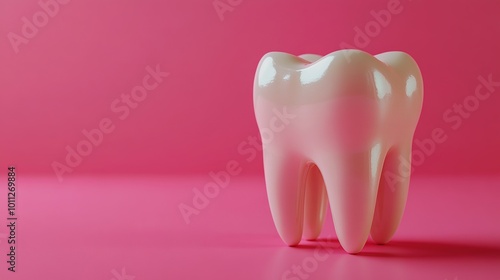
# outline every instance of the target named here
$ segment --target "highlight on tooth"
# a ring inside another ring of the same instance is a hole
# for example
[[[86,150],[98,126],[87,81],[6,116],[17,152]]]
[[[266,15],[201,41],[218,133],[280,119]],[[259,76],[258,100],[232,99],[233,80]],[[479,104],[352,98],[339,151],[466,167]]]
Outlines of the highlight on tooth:
[[[263,157],[266,187],[271,214],[279,236],[289,246],[297,245],[302,239],[313,240],[320,236],[329,203],[337,237],[342,247],[349,253],[356,253],[361,251],[370,235],[375,243],[384,244],[390,241],[401,221],[406,203],[410,178],[411,149],[413,136],[421,112],[423,97],[423,81],[418,65],[407,53],[396,51],[382,53],[375,56],[359,50],[339,50],[324,56],[309,54],[297,56],[280,52],[272,52],[264,55],[258,65],[255,76],[253,95],[255,115],[263,143]]]

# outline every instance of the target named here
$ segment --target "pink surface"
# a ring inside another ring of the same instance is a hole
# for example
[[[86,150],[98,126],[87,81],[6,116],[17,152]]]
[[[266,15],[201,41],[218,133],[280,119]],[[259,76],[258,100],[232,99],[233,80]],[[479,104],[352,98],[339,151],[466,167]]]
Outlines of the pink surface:
[[[62,1],[57,12],[44,23],[42,16],[36,20],[46,24],[28,34],[27,43],[11,44],[8,35],[11,31],[21,37],[25,18],[31,20],[42,8],[37,0],[0,2],[0,79],[2,98],[0,105],[1,144],[0,157],[5,164],[23,165],[25,172],[54,174],[51,164],[55,161],[64,163],[67,145],[73,148],[85,138],[81,131],[95,129],[103,118],[110,118],[117,127],[112,133],[106,134],[101,144],[74,169],[72,174],[139,172],[157,174],[206,173],[223,168],[228,160],[234,159],[245,162],[243,174],[262,174],[261,155],[244,154],[238,151],[239,144],[245,146],[248,138],[258,134],[253,114],[251,91],[255,68],[262,55],[271,50],[290,52],[294,54],[311,53],[325,54],[344,47],[355,47],[373,53],[395,50],[406,51],[415,58],[422,70],[426,93],[421,120],[415,137],[422,140],[431,137],[433,129],[442,128],[448,137],[445,144],[440,144],[416,170],[416,174],[467,173],[498,174],[500,170],[499,87],[488,98],[477,105],[467,99],[474,110],[460,115],[454,112],[454,104],[463,104],[467,97],[474,94],[480,76],[500,82],[500,71],[496,64],[500,59],[500,25],[497,17],[500,6],[499,1],[400,1],[399,6],[394,0],[366,1],[237,1],[215,0],[194,2],[181,0],[161,1]],[[171,74],[122,121],[110,108],[112,103],[141,83],[148,66],[157,66]],[[376,21],[390,6],[392,12],[390,19]]]
[[[187,225],[177,209],[180,203],[189,203],[193,196],[191,188],[205,184],[204,179],[147,178],[99,177],[74,178],[61,185],[53,178],[24,177],[18,180],[19,232],[18,273],[7,273],[5,260],[0,263],[0,279],[16,280],[39,279],[86,279],[121,280],[126,275],[141,279],[298,279],[284,275],[296,265],[305,266],[310,279],[437,279],[441,280],[500,279],[500,232],[498,195],[500,178],[475,177],[467,178],[438,178],[418,179],[413,181],[404,218],[392,242],[383,246],[375,245],[370,240],[360,255],[349,255],[342,250],[336,240],[329,214],[319,242],[306,242],[295,248],[285,247],[276,232],[266,202],[263,178],[241,178],[222,191]],[[0,203],[0,218],[4,222],[6,202],[2,199]],[[0,236],[0,251],[4,254],[6,240]],[[5,188],[1,188],[0,197],[5,197]],[[2,225],[0,235],[7,232]]]
[[[84,279],[125,280],[158,279],[279,279],[296,265],[302,265],[323,254],[313,241],[292,249],[284,246],[276,233],[267,204],[262,173],[262,155],[250,146],[258,135],[252,107],[252,83],[257,62],[266,51],[325,54],[344,47],[356,47],[373,54],[396,49],[411,53],[422,70],[426,94],[421,119],[417,128],[414,150],[421,157],[411,184],[407,211],[392,243],[381,247],[368,243],[361,255],[351,256],[341,250],[334,238],[330,215],[321,237],[334,239],[328,246],[332,250],[307,279],[500,279],[499,177],[452,177],[457,175],[500,176],[500,98],[499,41],[498,1],[401,1],[390,19],[380,20],[380,12],[396,2],[388,1],[257,1],[219,0],[211,1],[135,1],[61,0],[47,8],[45,0],[0,1],[0,188],[0,280],[54,279]],[[18,272],[8,274],[6,259],[6,166],[17,166],[19,187]],[[187,224],[178,209],[180,203],[192,204],[193,188],[201,189],[211,179],[210,172],[218,172],[236,164],[242,173],[231,178],[231,183]],[[67,164],[68,148],[86,151],[82,159],[71,158],[72,164],[60,183],[53,169],[54,162]],[[427,148],[417,145],[444,133],[447,140]],[[134,94],[143,101],[124,108],[123,96]],[[35,16],[41,28],[23,27]],[[19,45],[11,45],[12,34],[25,37]],[[476,89],[488,99],[475,103]],[[424,176],[445,174],[451,177],[431,180]],[[85,147],[86,133],[95,144]],[[471,110],[458,114],[460,106]],[[44,18],[42,11],[47,10],[51,15]]]

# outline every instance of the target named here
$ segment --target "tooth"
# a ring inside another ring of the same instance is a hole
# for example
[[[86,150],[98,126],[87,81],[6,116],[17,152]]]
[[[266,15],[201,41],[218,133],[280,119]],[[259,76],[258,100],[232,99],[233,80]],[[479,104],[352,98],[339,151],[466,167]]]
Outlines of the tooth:
[[[304,237],[308,240],[315,240],[320,235],[324,220],[327,207],[327,197],[325,188],[323,178],[321,173],[316,165],[311,164],[307,172],[305,187],[306,186],[305,192],[304,229]]]
[[[415,130],[411,130],[406,137],[391,147],[386,156],[383,169],[382,179],[380,182],[376,209],[371,231],[372,238],[376,243],[383,244],[387,243],[393,236],[402,218],[407,199],[410,177],[410,171],[411,165],[407,166],[403,164],[411,162],[411,151],[413,132]],[[423,90],[421,74],[415,62],[408,56],[402,53],[383,53],[374,57],[384,62],[398,73],[403,78],[404,92],[407,97],[406,102],[400,105],[401,110],[406,110],[406,113],[415,116],[407,122],[409,127],[414,128],[418,120],[421,111]],[[397,178],[391,178],[386,175],[396,174]]]
[[[309,166],[305,181],[306,187],[305,193],[304,228],[304,237],[308,240],[315,240],[320,235],[323,225],[327,207],[327,196],[322,175],[317,166],[313,164]],[[321,56],[313,54],[304,54],[299,56],[301,58],[309,62],[314,62],[320,59]]]
[[[304,211],[304,186],[302,183],[304,172],[304,165],[302,161],[294,155],[268,149],[264,153],[264,164],[268,170],[265,178],[269,202],[274,222],[280,236],[285,243],[291,246],[297,245],[300,241],[302,236]]]
[[[267,193],[273,219],[278,232],[283,241],[290,246],[297,245],[303,236],[307,239],[316,239],[320,234],[325,214],[327,199],[330,204],[336,232],[341,245],[349,254],[361,251],[370,233],[376,243],[388,243],[399,225],[405,207],[410,175],[400,164],[410,162],[412,137],[421,111],[423,92],[422,78],[418,67],[410,56],[401,52],[387,52],[374,57],[364,52],[355,50],[341,50],[323,57],[308,54],[298,57],[284,53],[275,52],[265,55],[261,60],[257,69],[254,86],[254,109],[263,144],[264,165]],[[388,180],[380,174],[394,174],[397,179]]]

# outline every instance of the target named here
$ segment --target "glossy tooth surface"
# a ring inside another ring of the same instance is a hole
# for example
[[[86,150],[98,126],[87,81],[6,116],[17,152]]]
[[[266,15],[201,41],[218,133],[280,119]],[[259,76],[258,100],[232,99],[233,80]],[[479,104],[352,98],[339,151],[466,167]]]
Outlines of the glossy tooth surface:
[[[399,224],[405,207],[409,183],[409,172],[405,168],[411,160],[411,147],[413,135],[421,111],[423,95],[423,84],[418,66],[410,56],[401,52],[388,52],[374,56],[358,50],[341,50],[322,57],[309,54],[298,57],[289,54],[276,52],[266,54],[259,63],[254,81],[254,110],[262,138],[266,186],[271,212],[278,232],[285,243],[291,246],[298,244],[302,238],[314,239],[319,236],[324,220],[327,202],[329,200],[338,240],[348,253],[357,253],[362,249],[370,233],[376,243],[386,243],[391,239]]]

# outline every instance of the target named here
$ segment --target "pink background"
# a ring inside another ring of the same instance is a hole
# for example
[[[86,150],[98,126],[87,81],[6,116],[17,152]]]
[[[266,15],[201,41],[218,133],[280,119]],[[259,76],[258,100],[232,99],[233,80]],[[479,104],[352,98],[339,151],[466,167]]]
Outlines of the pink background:
[[[277,50],[298,54],[305,53],[325,54],[338,49],[343,42],[375,54],[391,50],[402,50],[411,54],[418,62],[423,73],[425,86],[425,103],[415,138],[428,138],[435,127],[443,128],[449,137],[416,170],[415,174],[498,174],[500,153],[500,88],[454,131],[443,119],[443,113],[473,93],[480,75],[500,81],[498,62],[500,58],[500,25],[497,18],[500,8],[499,1],[417,1],[401,0],[399,14],[393,14],[390,22],[371,38],[366,46],[355,44],[356,27],[363,29],[375,18],[370,12],[385,9],[390,1],[243,1],[219,17],[211,1],[72,1],[60,6],[59,12],[26,44],[21,44],[17,55],[6,36],[10,31],[21,35],[22,17],[32,18],[33,14],[41,9],[36,0],[12,1],[0,2],[0,78],[1,99],[0,106],[1,141],[0,154],[1,162],[23,166],[23,172],[54,175],[50,164],[55,161],[63,163],[67,145],[74,147],[83,137],[81,131],[96,128],[102,118],[109,117],[116,122],[116,129],[74,170],[73,174],[117,173],[190,174],[221,170],[230,159],[244,162],[243,175],[262,174],[261,156],[249,163],[238,151],[238,145],[249,137],[258,135],[252,108],[252,84],[256,63],[265,52]],[[136,108],[125,121],[119,121],[110,110],[111,102],[141,83],[147,65],[158,65],[171,75]]]
[[[73,0],[59,6],[59,11],[30,39],[15,50],[8,39],[13,33],[22,35],[23,17],[31,18],[41,10],[38,0],[1,0],[0,5],[0,280],[50,279],[103,280],[224,279],[279,279],[295,265],[303,264],[319,248],[328,250],[328,260],[319,263],[308,279],[500,279],[500,206],[498,199],[500,192],[500,86],[455,129],[443,117],[444,113],[473,96],[480,76],[500,82],[500,2],[495,0],[465,1],[433,1],[401,0],[397,13],[360,45],[358,31],[374,25],[374,14],[380,14],[393,0],[368,1],[286,0],[214,0],[196,1],[174,0]],[[327,54],[348,44],[374,54],[392,50],[403,50],[412,55],[420,65],[425,83],[424,107],[415,137],[422,141],[430,137],[435,129],[443,129],[448,139],[434,148],[414,170],[405,216],[393,240],[385,246],[376,246],[370,239],[360,255],[348,255],[339,247],[329,212],[319,242],[303,242],[295,249],[284,246],[274,227],[268,207],[260,153],[250,160],[237,150],[249,137],[258,136],[252,105],[252,85],[255,68],[260,58],[268,51]],[[81,130],[93,130],[107,117],[116,126],[89,155],[59,182],[51,166],[55,162],[65,163],[66,145],[74,148],[85,139]],[[242,175],[231,177],[231,183],[186,223],[179,211],[180,204],[192,205],[194,193],[212,180],[207,174],[224,170],[228,161],[236,161],[243,169]],[[170,73],[123,121],[110,109],[111,103],[143,82],[148,66]],[[17,166],[17,273],[7,272],[7,168],[11,165]],[[227,12],[219,16],[212,3],[232,3]]]

